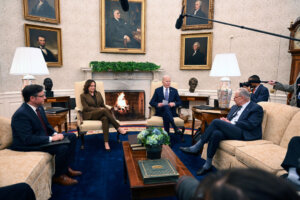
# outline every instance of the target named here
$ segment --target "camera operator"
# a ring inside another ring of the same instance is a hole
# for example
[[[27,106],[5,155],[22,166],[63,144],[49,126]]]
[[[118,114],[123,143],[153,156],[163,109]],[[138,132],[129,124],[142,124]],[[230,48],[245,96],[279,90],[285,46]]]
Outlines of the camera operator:
[[[289,105],[299,107],[300,109],[300,71],[299,73],[294,84],[290,85],[283,84],[275,81],[274,80],[270,80],[268,83],[273,86],[273,87],[275,90],[279,90],[287,92],[293,93],[289,103]]]
[[[291,183],[284,179],[267,172],[260,169],[254,169],[248,168],[246,169],[240,169],[222,170],[209,174],[199,183],[195,178],[184,176],[179,179],[176,186],[176,193],[178,200],[246,200],[244,199],[253,200],[273,200],[278,199],[293,200],[300,199],[295,188]]]
[[[248,78],[248,82],[242,83],[240,83],[240,87],[243,87],[248,89],[248,91],[252,94],[250,95],[251,101],[252,101],[256,103],[263,101],[268,101],[269,97],[269,92],[268,88],[267,88],[261,84],[261,82],[260,77],[256,75],[253,75]]]

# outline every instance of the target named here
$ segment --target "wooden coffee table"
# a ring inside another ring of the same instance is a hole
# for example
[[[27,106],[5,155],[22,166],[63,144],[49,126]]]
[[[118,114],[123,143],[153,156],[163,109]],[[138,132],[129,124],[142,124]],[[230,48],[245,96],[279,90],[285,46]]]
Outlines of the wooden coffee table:
[[[140,170],[138,164],[138,160],[146,160],[146,151],[144,150],[136,151],[132,151],[128,141],[124,141],[126,142],[122,142],[124,153],[124,162],[125,168],[124,166],[125,182],[127,179],[127,175],[129,180],[130,184],[131,195],[133,200],[139,199],[150,198],[162,197],[167,196],[174,196],[176,195],[175,191],[175,187],[176,183],[175,182],[152,184],[144,184]],[[178,172],[180,176],[194,176],[190,172],[176,155],[169,146],[163,144],[162,153],[162,158],[169,159]]]

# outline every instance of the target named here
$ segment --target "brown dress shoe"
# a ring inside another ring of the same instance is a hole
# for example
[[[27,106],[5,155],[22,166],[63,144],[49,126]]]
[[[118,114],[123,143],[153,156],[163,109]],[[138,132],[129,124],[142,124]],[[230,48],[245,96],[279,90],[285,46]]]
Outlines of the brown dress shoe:
[[[82,175],[82,172],[80,171],[76,171],[70,168],[68,168],[68,175],[72,177],[78,176]]]
[[[68,175],[62,174],[64,175],[61,175],[57,177],[53,177],[53,183],[54,183],[66,186],[74,185],[78,183],[78,181],[67,176]]]

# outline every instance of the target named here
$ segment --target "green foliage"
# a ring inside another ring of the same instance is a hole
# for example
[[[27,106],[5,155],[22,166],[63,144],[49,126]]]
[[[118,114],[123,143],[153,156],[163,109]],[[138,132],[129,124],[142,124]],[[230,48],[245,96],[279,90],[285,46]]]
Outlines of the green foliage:
[[[161,67],[153,63],[147,62],[117,62],[91,61],[90,64],[91,69],[92,67],[92,72],[97,72],[110,71],[117,72],[136,71],[154,71],[160,68]]]
[[[140,132],[137,137],[138,138],[138,142],[143,144],[146,145],[155,145],[170,144],[170,137],[167,132],[160,128],[149,127],[147,129]]]

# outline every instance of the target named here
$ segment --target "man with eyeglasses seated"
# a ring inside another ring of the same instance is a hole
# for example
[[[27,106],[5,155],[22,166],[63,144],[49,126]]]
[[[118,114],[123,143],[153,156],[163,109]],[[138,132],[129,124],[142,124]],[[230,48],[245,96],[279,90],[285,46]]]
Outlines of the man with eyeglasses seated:
[[[76,142],[76,134],[67,134],[57,133],[49,123],[42,105],[44,104],[45,96],[43,87],[39,85],[27,85],[22,91],[22,95],[24,99],[24,102],[18,110],[14,114],[12,118],[11,124],[13,136],[13,142],[10,148],[17,151],[38,151],[47,152],[55,156],[55,173],[52,182],[63,185],[73,185],[79,182],[71,177],[83,174],[79,171],[72,170],[69,166],[74,157]],[[66,141],[65,143],[57,144],[57,141],[62,141],[62,140]]]
[[[243,140],[247,141],[261,139],[262,137],[262,130],[261,126],[263,117],[263,110],[261,106],[251,101],[250,100],[250,94],[247,89],[243,88],[239,88],[236,92],[234,98],[236,105],[232,106],[231,110],[226,118],[222,117],[222,118],[213,120],[209,126],[201,136],[199,141],[191,147],[179,147],[183,152],[191,154],[198,154],[203,147],[205,143],[208,143],[207,154],[207,159],[205,163],[202,168],[197,171],[197,175],[203,175],[211,171],[212,167],[212,160],[214,155],[216,151],[219,146],[220,141],[225,140]]]

